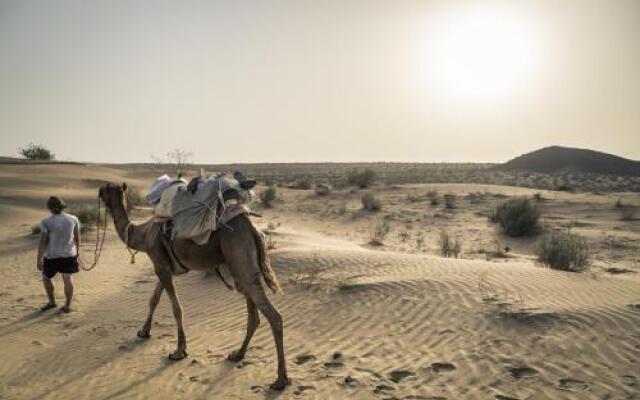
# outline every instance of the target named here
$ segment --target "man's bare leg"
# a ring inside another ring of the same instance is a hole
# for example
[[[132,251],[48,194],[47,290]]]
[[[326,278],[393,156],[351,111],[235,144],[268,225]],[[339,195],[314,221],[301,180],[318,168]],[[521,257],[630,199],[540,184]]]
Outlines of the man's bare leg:
[[[64,291],[66,300],[64,305],[61,309],[62,311],[67,313],[71,311],[70,307],[73,296],[74,289],[73,282],[71,274],[62,273],[62,276],[64,284]]]
[[[45,311],[49,309],[54,308],[56,305],[54,293],[54,286],[52,280],[43,274],[42,277],[43,286],[44,286],[49,302],[43,306],[41,307],[41,311]]]

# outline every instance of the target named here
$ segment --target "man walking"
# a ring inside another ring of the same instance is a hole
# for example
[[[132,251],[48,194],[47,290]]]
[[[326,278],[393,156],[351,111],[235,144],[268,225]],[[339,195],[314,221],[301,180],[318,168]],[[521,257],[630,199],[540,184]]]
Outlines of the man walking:
[[[42,273],[43,284],[48,297],[48,303],[41,307],[42,312],[56,307],[52,278],[59,272],[62,276],[64,284],[64,290],[66,301],[61,311],[69,314],[74,289],[73,285],[72,274],[78,272],[78,257],[80,245],[80,223],[76,216],[62,212],[66,207],[64,201],[54,195],[47,200],[47,207],[52,214],[41,222],[41,235],[37,258],[37,267]]]

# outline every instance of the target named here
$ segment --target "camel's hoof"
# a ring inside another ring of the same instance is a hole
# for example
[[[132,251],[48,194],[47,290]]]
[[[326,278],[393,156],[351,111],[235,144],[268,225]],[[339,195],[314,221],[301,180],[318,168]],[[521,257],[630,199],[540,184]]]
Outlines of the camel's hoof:
[[[245,354],[244,352],[241,352],[237,350],[236,351],[232,351],[228,356],[227,359],[230,361],[234,362],[238,362],[242,360],[244,358]]]
[[[149,331],[139,330],[137,332],[137,337],[144,339],[147,339],[151,337],[150,333]]]
[[[280,379],[276,380],[273,384],[270,385],[270,388],[275,391],[280,391],[284,390],[287,386],[291,384],[291,381],[287,378],[283,378],[285,379]]]
[[[181,360],[187,357],[187,355],[188,355],[186,351],[182,351],[182,352],[177,351],[173,353],[171,353],[168,357],[169,359],[173,361]]]

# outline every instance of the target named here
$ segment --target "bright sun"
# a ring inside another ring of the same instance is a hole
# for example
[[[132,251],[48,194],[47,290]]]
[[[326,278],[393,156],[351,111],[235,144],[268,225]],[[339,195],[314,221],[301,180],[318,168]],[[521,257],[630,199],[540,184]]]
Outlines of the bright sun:
[[[541,43],[542,39],[532,17],[523,12],[505,6],[491,6],[486,3],[476,3],[476,6],[456,7],[432,19],[428,26],[421,52],[422,56],[421,75],[427,89],[434,96],[452,103],[493,104],[511,100],[524,90],[530,88],[540,72],[542,60]]]

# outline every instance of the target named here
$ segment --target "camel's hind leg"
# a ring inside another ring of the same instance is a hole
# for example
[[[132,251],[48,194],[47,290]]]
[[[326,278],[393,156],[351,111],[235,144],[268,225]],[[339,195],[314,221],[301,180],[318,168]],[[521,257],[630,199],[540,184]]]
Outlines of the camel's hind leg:
[[[141,338],[149,338],[150,334],[151,326],[154,312],[159,302],[162,293],[164,288],[162,284],[159,280],[156,285],[155,289],[149,301],[149,313],[145,322],[142,328],[137,332],[137,336]]]
[[[239,361],[243,359],[252,337],[260,323],[258,309],[255,303],[248,297],[246,299],[248,316],[246,334],[245,338],[241,346],[238,350],[232,352],[227,358],[231,361]]]
[[[172,274],[168,272],[157,274],[167,294],[171,301],[174,317],[176,321],[178,332],[178,339],[177,348],[175,352],[169,355],[169,359],[174,360],[179,360],[185,358],[187,354],[186,336],[184,330],[182,314],[183,309],[179,301],[177,293],[174,284]]]
[[[264,290],[262,283],[257,279],[247,289],[247,295],[251,298],[258,308],[267,319],[269,321],[276,346],[278,362],[277,380],[270,386],[274,390],[282,390],[291,383],[287,376],[283,336],[283,321],[282,316],[267,296]]]

